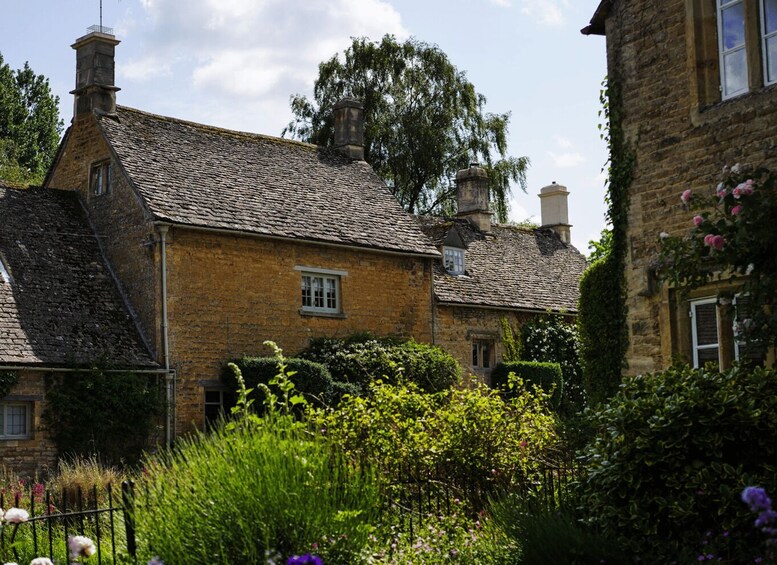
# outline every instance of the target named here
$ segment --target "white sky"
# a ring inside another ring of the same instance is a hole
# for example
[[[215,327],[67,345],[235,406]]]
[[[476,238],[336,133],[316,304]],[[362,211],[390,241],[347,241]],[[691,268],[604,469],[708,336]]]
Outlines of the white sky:
[[[297,92],[311,96],[318,63],[347,48],[353,36],[365,36],[377,41],[385,32],[437,44],[488,100],[488,112],[511,112],[509,154],[530,157],[528,195],[515,186],[511,209],[511,220],[540,219],[539,189],[555,180],[570,190],[569,209],[573,243],[586,254],[588,240],[597,238],[604,225],[604,177],[601,171],[607,155],[599,134],[599,93],[606,70],[604,37],[583,37],[578,30],[587,25],[600,0],[103,0],[103,25],[113,27],[120,42],[116,52],[118,103],[142,110],[233,129],[277,135],[290,120],[289,97]],[[35,72],[49,77],[53,92],[60,97],[61,112],[67,126],[72,116],[72,91],[75,80],[75,53],[69,46],[99,19],[99,0],[0,0],[0,54],[16,70],[28,61]]]

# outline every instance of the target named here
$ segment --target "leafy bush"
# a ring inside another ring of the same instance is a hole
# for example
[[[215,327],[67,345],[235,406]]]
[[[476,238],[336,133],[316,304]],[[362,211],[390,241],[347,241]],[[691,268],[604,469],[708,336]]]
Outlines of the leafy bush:
[[[79,456],[84,457],[95,455],[103,464],[112,465],[137,462],[148,445],[157,423],[156,419],[162,414],[163,403],[158,384],[146,375],[127,373],[109,373],[96,369],[91,371],[77,372],[54,376],[48,376],[46,382],[48,402],[43,417],[61,457]]]
[[[414,383],[405,386],[374,383],[371,395],[364,397],[348,397],[334,410],[315,410],[309,416],[316,429],[323,429],[331,441],[356,460],[376,461],[381,478],[393,485],[408,480],[437,480],[463,495],[471,492],[474,499],[497,488],[502,489],[520,485],[534,473],[555,442],[554,418],[545,405],[546,395],[534,395],[522,390],[509,400],[503,400],[498,392],[480,383],[474,383],[472,388],[455,388],[436,394],[423,393]]]
[[[496,500],[491,507],[493,527],[498,528],[507,539],[502,543],[511,549],[499,563],[529,565],[604,563],[614,565],[630,563],[622,553],[616,542],[599,534],[579,521],[573,509],[565,504],[557,510],[549,510],[546,505],[537,504],[523,496],[507,496]]]
[[[290,358],[285,360],[288,372],[293,373],[290,377],[297,391],[303,394],[308,402],[320,405],[336,404],[344,394],[358,394],[358,388],[348,383],[334,382],[329,371],[324,365],[307,360]],[[280,368],[278,359],[274,357],[244,357],[234,361],[241,371],[247,388],[253,389],[252,397],[261,397],[260,389],[256,385],[260,383],[267,384],[278,374]],[[233,371],[227,365],[222,372],[222,381],[232,390],[236,390],[238,385]]]
[[[494,368],[491,374],[492,386],[506,392],[510,395],[514,394],[514,389],[509,389],[508,374],[513,373],[522,379],[525,388],[531,391],[534,385],[538,386],[550,395],[550,403],[556,409],[560,406],[564,391],[564,385],[561,368],[558,363],[552,363],[532,361],[520,361],[507,363],[498,363]]]
[[[590,265],[583,274],[580,281],[580,295],[577,320],[578,324],[580,354],[583,382],[587,403],[596,404],[605,401],[617,391],[621,376],[628,339],[625,326],[625,304],[621,263],[611,254]]]
[[[706,532],[728,532],[726,539],[733,555],[746,556],[753,540],[752,518],[738,496],[745,485],[760,485],[774,492],[777,486],[777,372],[757,368],[751,372],[738,367],[722,373],[674,367],[661,373],[628,378],[608,405],[589,415],[599,432],[584,454],[586,476],[580,485],[579,505],[589,524],[599,527],[605,535],[620,536],[635,553],[653,557],[673,557],[700,545]]]
[[[568,413],[574,413],[583,408],[585,401],[582,379],[582,371],[579,358],[578,332],[574,323],[560,315],[548,314],[531,319],[521,327],[521,359],[527,361],[554,362],[559,364],[563,378],[563,396],[560,392],[559,398]]]
[[[394,383],[401,379],[416,383],[423,391],[434,392],[445,390],[457,382],[460,376],[460,368],[456,360],[446,352],[434,346],[418,343],[413,340],[404,341],[393,338],[375,338],[367,334],[357,334],[345,339],[331,338],[318,338],[311,340],[310,346],[300,353],[299,357],[323,364],[328,368],[334,380],[354,384],[366,392],[372,382],[379,379]]]

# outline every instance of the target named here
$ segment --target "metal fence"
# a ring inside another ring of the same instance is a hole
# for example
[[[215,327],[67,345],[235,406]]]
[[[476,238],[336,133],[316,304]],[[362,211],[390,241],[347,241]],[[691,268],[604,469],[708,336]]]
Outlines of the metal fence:
[[[64,563],[70,562],[69,557],[68,539],[72,536],[85,536],[94,542],[95,554],[91,561],[100,564],[113,564],[135,560],[136,552],[135,531],[131,516],[132,482],[124,481],[118,493],[111,483],[102,488],[95,486],[85,492],[80,488],[66,489],[56,492],[46,489],[42,483],[33,483],[0,492],[0,507],[7,512],[10,507],[22,508],[28,512],[30,518],[18,524],[8,523],[0,531],[0,555],[9,558],[12,554],[16,561],[21,561],[21,553],[28,556],[32,553],[34,557],[46,557]]]

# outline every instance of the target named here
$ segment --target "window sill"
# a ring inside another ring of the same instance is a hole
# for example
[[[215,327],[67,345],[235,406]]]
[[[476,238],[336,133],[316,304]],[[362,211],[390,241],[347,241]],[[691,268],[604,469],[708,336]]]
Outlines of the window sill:
[[[301,309],[299,311],[299,315],[306,317],[320,317],[342,319],[346,319],[347,317],[346,313],[328,312],[323,312]]]
[[[759,104],[755,100],[764,96],[774,96],[777,91],[777,83],[766,85],[756,89],[709,104],[704,105],[692,111],[692,122],[694,126],[700,126],[710,124],[714,124],[719,121],[730,118],[733,115],[746,112],[752,108],[751,104]]]

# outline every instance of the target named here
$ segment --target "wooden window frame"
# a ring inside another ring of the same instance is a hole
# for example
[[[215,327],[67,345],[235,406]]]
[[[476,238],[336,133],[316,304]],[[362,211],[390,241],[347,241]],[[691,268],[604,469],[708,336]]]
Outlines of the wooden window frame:
[[[461,275],[465,273],[465,251],[466,250],[454,247],[443,247],[443,256],[444,266],[447,272],[452,275]]]
[[[495,364],[495,353],[496,341],[491,338],[472,338],[472,365],[474,370],[483,371],[488,371],[492,370]],[[487,355],[484,355],[484,346],[488,347]],[[486,360],[487,364],[482,361]]]
[[[90,195],[99,197],[111,193],[112,189],[112,184],[113,168],[110,160],[103,160],[92,164],[90,168],[90,177],[89,181]]]
[[[303,315],[325,316],[332,317],[344,317],[342,294],[342,278],[348,275],[346,271],[300,266],[295,266],[295,270],[300,271],[301,306],[299,312]],[[318,305],[314,292],[316,281],[320,281],[322,292],[321,296],[322,302]],[[331,296],[330,290],[334,290],[334,297]],[[305,289],[309,289],[307,295]]]
[[[26,440],[32,438],[32,428],[33,402],[11,400],[0,401],[0,441],[7,441]],[[13,406],[22,406],[25,410],[25,429],[23,434],[17,434],[11,435],[7,433],[8,427],[8,415],[7,408]]]

